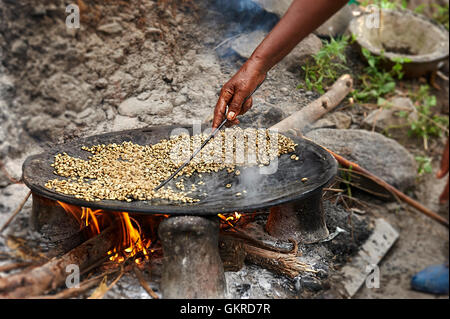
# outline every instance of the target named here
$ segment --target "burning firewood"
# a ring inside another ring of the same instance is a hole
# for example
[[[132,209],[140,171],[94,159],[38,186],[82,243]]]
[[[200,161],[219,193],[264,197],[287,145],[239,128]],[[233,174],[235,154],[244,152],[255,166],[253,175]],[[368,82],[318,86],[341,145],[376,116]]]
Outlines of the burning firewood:
[[[23,298],[42,295],[61,286],[65,281],[68,275],[65,268],[70,265],[77,265],[81,271],[82,271],[106,255],[108,251],[114,247],[116,240],[117,227],[113,226],[103,231],[97,236],[92,238],[60,257],[56,257],[39,267],[34,268],[29,271],[19,273],[4,278],[0,278],[0,297],[5,298]]]
[[[252,246],[253,245],[244,244],[244,248],[246,253],[246,260],[251,263],[258,265],[264,268],[269,269],[279,274],[294,278],[302,272],[306,272],[317,273],[317,271],[313,269],[307,264],[300,262],[295,254],[287,254],[275,252],[268,250]]]

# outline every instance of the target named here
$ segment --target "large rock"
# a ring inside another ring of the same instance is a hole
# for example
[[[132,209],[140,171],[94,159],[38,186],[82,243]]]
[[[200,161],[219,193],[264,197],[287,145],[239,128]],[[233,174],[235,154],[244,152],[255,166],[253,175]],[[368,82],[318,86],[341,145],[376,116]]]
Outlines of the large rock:
[[[307,133],[306,137],[348,159],[356,163],[401,190],[405,190],[414,185],[417,169],[417,165],[413,156],[402,146],[394,140],[386,137],[378,133],[364,130],[317,129]]]
[[[122,115],[132,117],[136,117],[140,115],[159,115],[163,116],[172,113],[173,107],[172,103],[158,94],[154,94],[144,100],[142,100],[137,97],[133,97],[129,98],[120,104],[118,110],[119,114]]]
[[[386,132],[394,128],[401,127],[408,128],[404,126],[413,121],[417,120],[418,116],[417,110],[414,105],[412,101],[408,98],[402,97],[396,97],[387,102],[387,106],[373,111],[363,120],[363,125],[371,129],[374,127],[378,131],[382,132]],[[403,117],[400,116],[400,112],[406,112],[407,116]]]
[[[315,35],[311,34],[304,39],[285,57],[281,63],[287,67],[285,68],[291,69],[296,67],[298,68],[302,63],[306,59],[312,55],[317,53],[322,47],[322,41]],[[260,29],[252,32],[241,35],[232,42],[231,47],[237,54],[246,59],[248,59],[256,48],[263,40],[268,33]]]

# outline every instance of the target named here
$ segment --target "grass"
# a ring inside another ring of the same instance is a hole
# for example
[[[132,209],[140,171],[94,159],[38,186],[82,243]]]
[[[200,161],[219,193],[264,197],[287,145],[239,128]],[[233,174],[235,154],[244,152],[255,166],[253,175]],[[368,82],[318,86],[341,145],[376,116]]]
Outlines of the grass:
[[[410,92],[409,94],[410,98],[414,101],[418,114],[417,120],[410,122],[409,136],[416,136],[422,138],[424,144],[424,148],[428,150],[428,140],[432,137],[439,137],[445,134],[448,135],[449,121],[448,117],[437,115],[433,110],[437,103],[436,96],[430,94],[430,87],[427,85],[423,85],[415,92]],[[398,114],[404,117],[408,116],[405,111]]]
[[[297,88],[303,88],[305,87],[309,90],[315,90],[322,94],[325,94],[325,87],[331,84],[341,75],[343,71],[347,71],[348,69],[345,65],[346,61],[345,50],[349,42],[349,36],[343,36],[334,40],[333,37],[329,42],[325,41],[323,47],[317,54],[313,55],[313,60],[306,63],[302,68],[305,73],[305,85],[300,84]]]
[[[356,101],[364,103],[375,102],[379,105],[385,104],[385,96],[395,91],[396,85],[396,80],[402,79],[404,74],[402,73],[403,65],[411,60],[404,58],[394,60],[394,64],[390,71],[385,71],[381,66],[385,61],[384,55],[378,56],[373,55],[366,49],[362,47],[362,52],[367,61],[368,65],[364,70],[364,74],[360,75],[358,79],[360,83],[358,88],[355,89],[352,94]]]
[[[432,164],[432,160],[430,157],[424,156],[416,156],[415,159],[418,164],[418,175],[420,176],[424,176],[422,175],[432,173],[432,167],[431,162]]]

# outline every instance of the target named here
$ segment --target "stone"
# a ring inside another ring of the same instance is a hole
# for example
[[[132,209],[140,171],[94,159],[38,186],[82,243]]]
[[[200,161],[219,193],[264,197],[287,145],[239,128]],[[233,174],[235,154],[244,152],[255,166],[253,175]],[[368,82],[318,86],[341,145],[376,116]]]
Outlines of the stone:
[[[4,74],[0,74],[0,97],[5,100],[12,97],[13,96],[15,91],[15,87],[14,82],[12,78]]]
[[[25,55],[25,54],[27,50],[27,45],[23,40],[19,39],[18,39],[14,41],[11,46],[11,52],[17,55]]]
[[[310,34],[299,43],[281,62],[281,65],[284,65],[287,70],[291,71],[295,71],[301,68],[301,64],[302,65],[313,55],[319,52],[323,45],[322,41],[314,34]]]
[[[308,290],[313,292],[317,292],[323,289],[323,287],[320,281],[311,276],[302,276],[300,280],[300,287]]]
[[[105,78],[102,78],[98,79],[95,83],[95,87],[99,89],[103,89],[107,87],[108,83],[108,82]]]
[[[363,124],[367,129],[372,129],[374,126],[377,131],[387,132],[390,128],[404,126],[413,121],[417,120],[418,116],[418,112],[413,103],[409,98],[401,97],[395,97],[387,102],[387,106],[373,111],[364,119]],[[405,112],[409,113],[407,117],[403,117],[399,116],[399,112]]]
[[[175,106],[179,106],[185,104],[188,100],[186,96],[181,94],[179,95],[174,99],[173,104]]]
[[[349,128],[352,123],[352,119],[351,116],[347,115],[346,113],[340,112],[334,112],[330,114],[330,118],[331,120],[334,124],[336,128],[341,129],[345,129]]]
[[[315,35],[311,34],[304,39],[285,57],[281,63],[283,65],[289,70],[293,68],[299,68],[302,63],[310,56],[317,53],[322,47],[322,41]],[[256,48],[263,40],[268,33],[260,29],[252,32],[244,34],[232,41],[231,48],[240,56],[246,59],[248,59]]]
[[[318,28],[313,32],[317,35],[323,37],[335,37],[343,35],[347,29],[351,20],[353,19],[353,15],[352,10],[353,6],[349,5],[346,5],[336,13]]]
[[[140,121],[139,121],[137,117],[130,117],[126,116],[116,115],[113,121],[111,121],[111,125],[110,130],[113,131],[119,131],[124,130],[135,129],[140,128],[146,126],[146,124]]]
[[[111,23],[102,25],[97,28],[97,30],[108,34],[113,34],[120,33],[123,31],[123,27],[117,22],[113,22]]]
[[[252,107],[251,112],[248,112],[239,118],[240,126],[244,128],[249,127],[268,128],[279,122],[286,117],[285,113],[280,107],[272,105],[264,104],[257,104]]]
[[[141,101],[147,100],[151,95],[151,92],[147,91],[146,91],[144,92],[143,92],[137,96],[137,99]]]
[[[334,128],[336,127],[334,122],[329,119],[325,118],[322,118],[315,122],[311,127],[311,129],[328,128]]]
[[[293,0],[251,0],[256,3],[267,12],[275,14],[276,16],[280,18],[284,15],[291,4]]]
[[[80,112],[89,106],[89,102],[93,97],[91,90],[91,86],[87,83],[77,78],[62,72],[59,72],[43,80],[39,88],[41,93],[44,98],[55,102],[51,104],[60,104],[67,110],[71,110],[76,112]]]
[[[122,115],[132,117],[136,117],[140,115],[167,115],[171,113],[173,109],[172,103],[168,100],[163,100],[159,94],[152,94],[148,99],[144,100],[139,100],[138,98],[134,97],[129,98],[120,104],[118,110],[119,114]]]
[[[362,167],[386,181],[386,182],[403,191],[414,186],[417,172],[417,164],[413,155],[397,142],[378,133],[364,130],[352,129],[319,129],[308,132],[305,136],[317,143],[356,163]]]
[[[54,141],[59,139],[67,127],[69,123],[69,121],[63,118],[53,118],[45,114],[33,117],[26,123],[25,128],[30,135],[31,136],[39,140],[50,140]]]

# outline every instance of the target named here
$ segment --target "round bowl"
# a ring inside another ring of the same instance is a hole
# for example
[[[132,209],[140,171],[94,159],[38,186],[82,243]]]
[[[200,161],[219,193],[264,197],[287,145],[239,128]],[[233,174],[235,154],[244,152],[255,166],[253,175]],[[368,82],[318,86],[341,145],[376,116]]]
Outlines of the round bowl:
[[[382,10],[379,15],[380,17],[378,27],[374,26],[369,15],[374,13],[365,13],[353,19],[349,26],[349,32],[354,35],[357,45],[361,48],[365,48],[375,55],[379,56],[382,54],[392,63],[387,63],[385,67],[390,68],[395,58],[407,58],[411,61],[404,64],[403,69],[407,77],[417,77],[436,70],[440,68],[449,55],[449,32],[442,26],[421,15],[416,14],[408,10],[397,11],[393,10]]]

